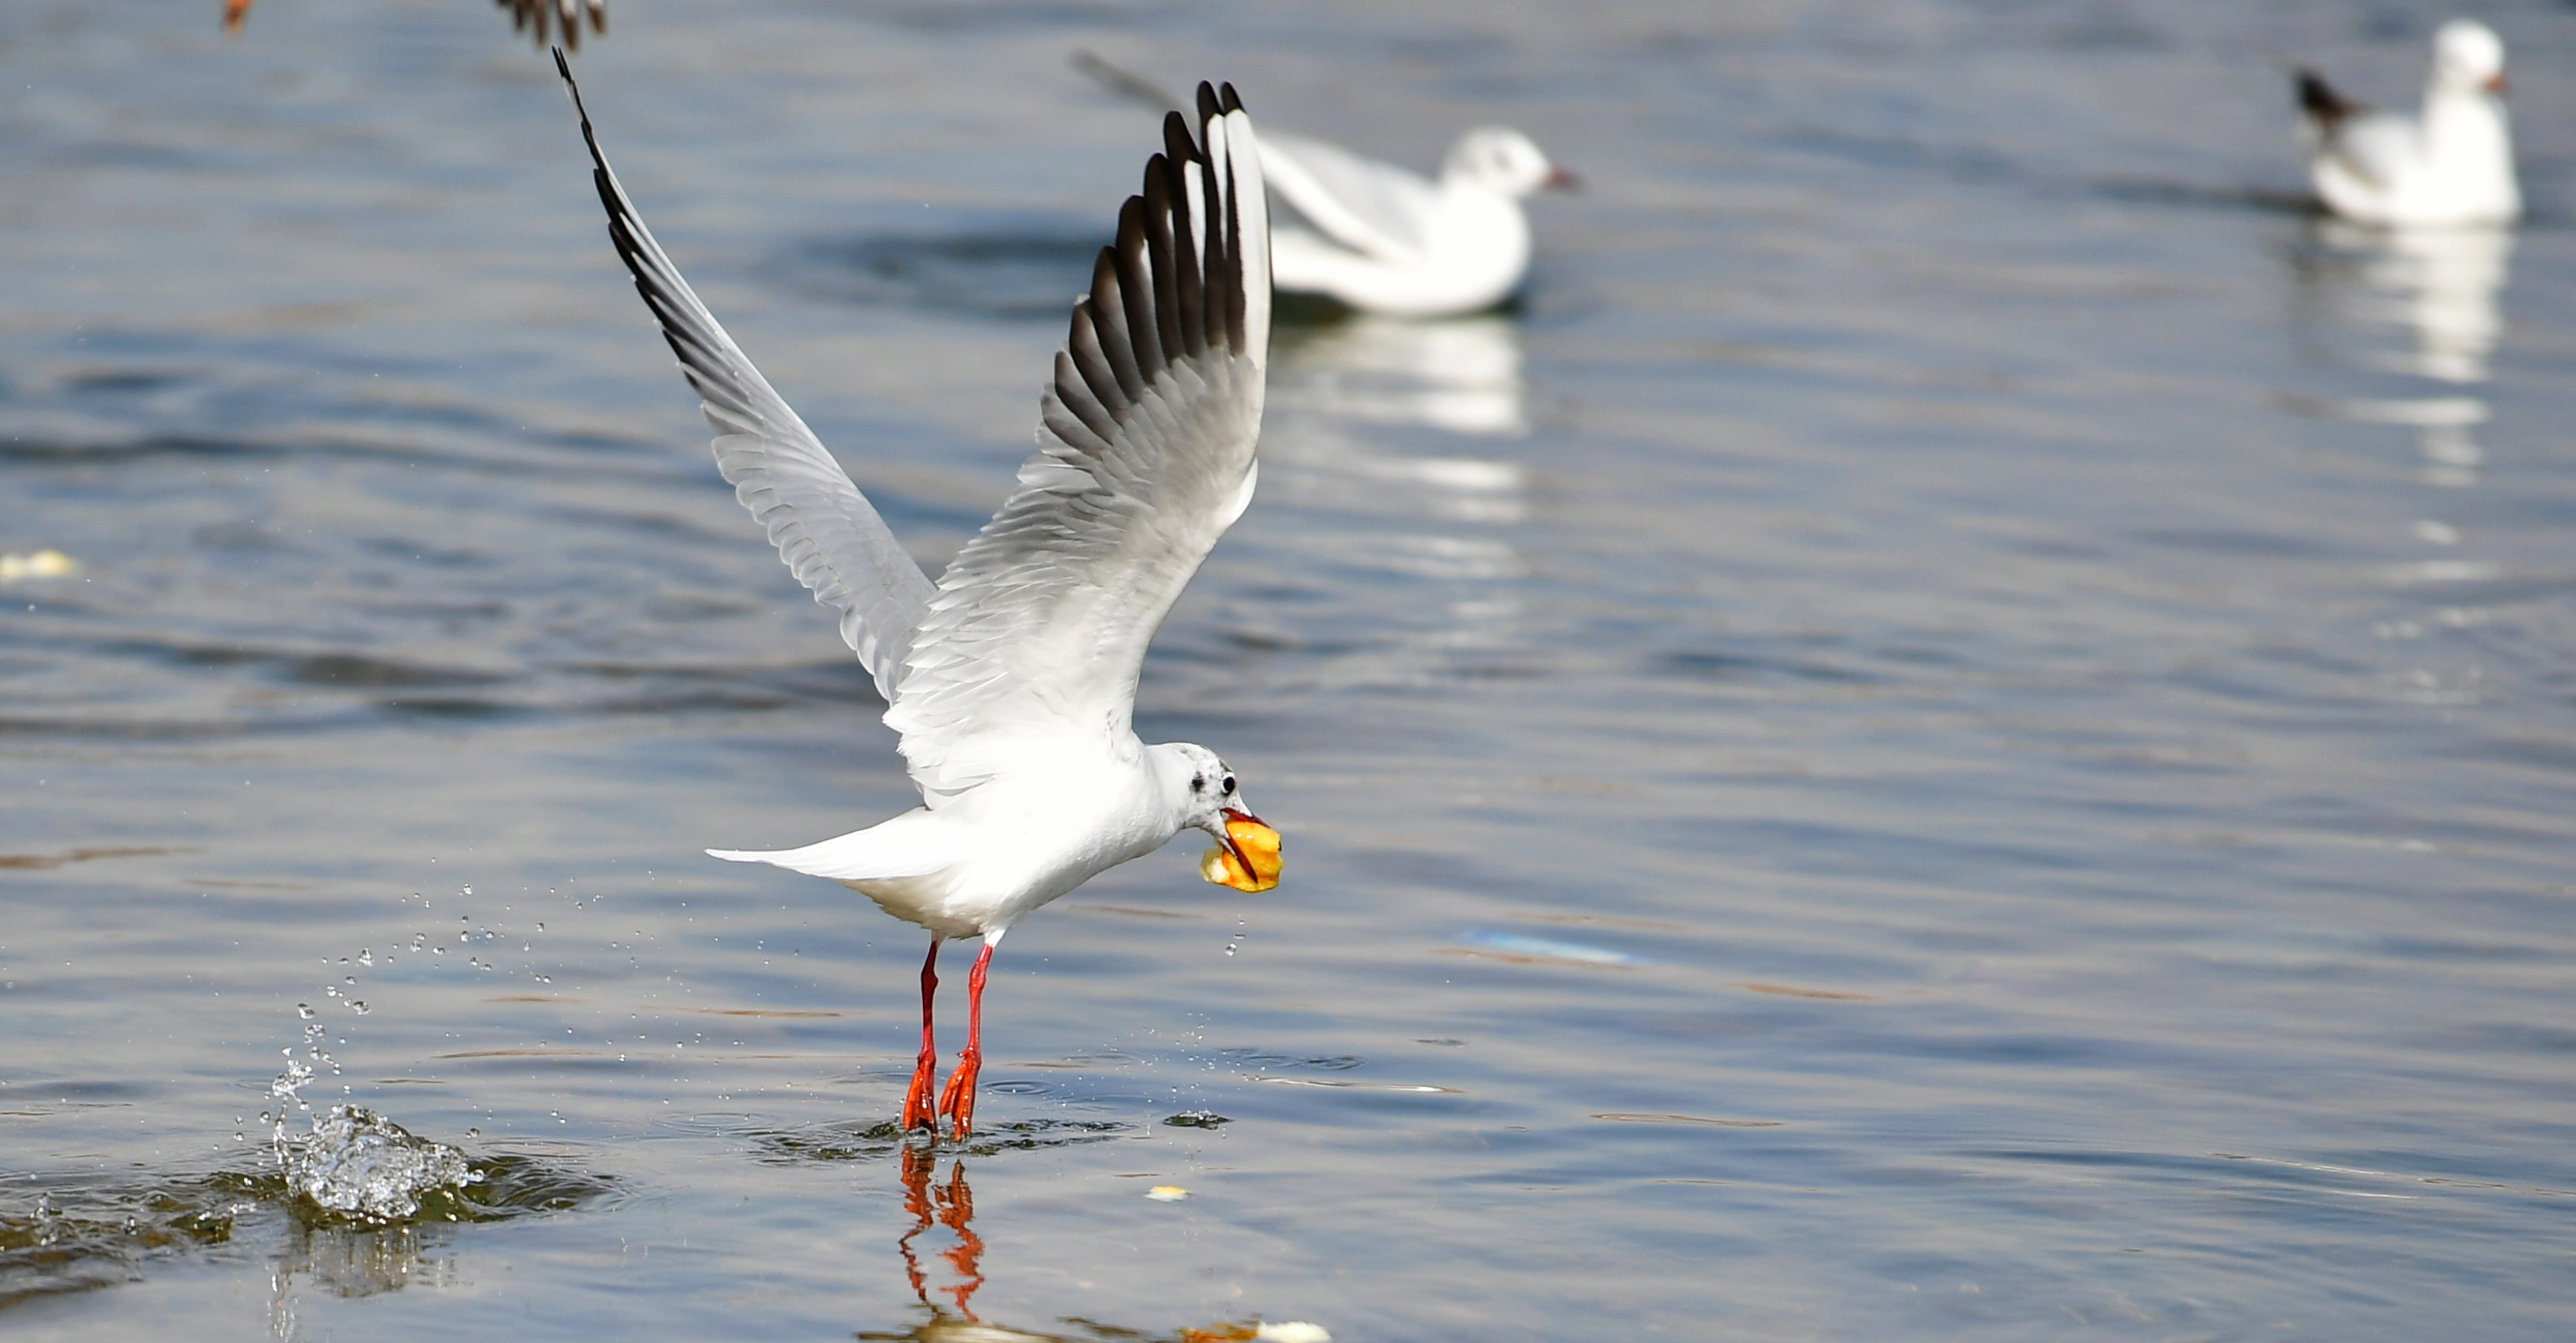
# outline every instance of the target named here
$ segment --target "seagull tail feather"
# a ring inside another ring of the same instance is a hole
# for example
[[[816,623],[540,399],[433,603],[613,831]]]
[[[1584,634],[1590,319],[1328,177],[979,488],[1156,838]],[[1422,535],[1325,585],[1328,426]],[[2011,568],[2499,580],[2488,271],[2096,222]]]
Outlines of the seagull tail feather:
[[[950,841],[951,829],[925,809],[917,808],[878,825],[798,848],[770,851],[707,849],[709,856],[732,862],[761,862],[810,875],[843,882],[896,881],[931,875],[954,865],[963,856]]]

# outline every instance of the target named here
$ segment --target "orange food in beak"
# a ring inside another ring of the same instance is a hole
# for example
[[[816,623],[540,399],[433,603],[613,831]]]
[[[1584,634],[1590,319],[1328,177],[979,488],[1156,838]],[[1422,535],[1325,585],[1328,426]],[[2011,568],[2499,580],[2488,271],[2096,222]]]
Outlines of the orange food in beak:
[[[1280,833],[1259,820],[1241,812],[1228,811],[1225,842],[1210,848],[1202,858],[1203,879],[1246,893],[1263,893],[1277,887],[1283,867]]]

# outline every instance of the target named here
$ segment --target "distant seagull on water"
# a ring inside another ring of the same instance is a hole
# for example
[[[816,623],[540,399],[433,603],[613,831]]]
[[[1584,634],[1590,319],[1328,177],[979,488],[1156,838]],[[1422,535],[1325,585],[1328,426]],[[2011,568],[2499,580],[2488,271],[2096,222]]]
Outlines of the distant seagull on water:
[[[1532,254],[1531,234],[1521,200],[1542,188],[1572,188],[1576,179],[1555,166],[1529,137],[1509,127],[1483,127],[1466,132],[1449,148],[1437,180],[1311,138],[1267,130],[1260,145],[1268,187],[1309,227],[1281,224],[1273,234],[1274,281],[1280,290],[1326,295],[1359,310],[1406,318],[1452,315],[1494,308],[1519,288]],[[1116,92],[1167,108],[1177,104],[1153,84],[1087,52],[1076,52],[1075,66]]]
[[[2309,145],[2311,181],[2331,212],[2360,223],[2396,226],[2496,225],[2516,219],[2521,210],[2505,107],[2504,46],[2492,28],[2473,20],[2456,19],[2442,25],[2433,39],[2434,59],[2420,119],[2375,111],[2343,97],[2312,69],[2293,72]]]
[[[1279,835],[1250,812],[1233,770],[1202,745],[1141,743],[1130,722],[1145,647],[1184,586],[1252,497],[1270,335],[1269,240],[1258,145],[1233,87],[1199,86],[1196,139],[1177,111],[1098,261],[1042,396],[1037,452],[1020,467],[1017,490],[933,584],[906,554],[850,477],[724,332],[649,233],[603,157],[567,65],[556,53],[591,153],[612,239],[714,426],[717,467],[818,602],[839,608],[841,634],[875,679],[924,805],[869,828],[801,848],[768,852],[709,850],[721,859],[764,862],[841,882],[933,936],[921,974],[922,1044],[902,1115],[905,1127],[970,1133],[980,1064],[981,998],[993,949],[1017,919],[1111,867],[1157,850],[1187,827],[1214,835],[1201,874],[1240,891],[1270,890],[1280,875]],[[984,942],[969,978],[969,1041],[934,1109],[932,1007],[941,941],[975,935]]]

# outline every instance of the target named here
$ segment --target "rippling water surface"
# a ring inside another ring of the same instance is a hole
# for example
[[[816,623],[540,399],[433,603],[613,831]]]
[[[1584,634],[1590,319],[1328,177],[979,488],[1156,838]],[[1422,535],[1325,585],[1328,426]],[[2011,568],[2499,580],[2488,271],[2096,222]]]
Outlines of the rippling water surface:
[[[1532,207],[1542,256],[1523,305],[1455,323],[1393,324],[1301,309],[1279,333],[1261,496],[1175,612],[1147,669],[1138,726],[1222,749],[1290,841],[1287,884],[1250,899],[1199,882],[1189,844],[1114,872],[1020,926],[995,962],[984,1134],[926,1155],[895,1140],[923,938],[826,883],[701,856],[830,836],[910,804],[867,680],[714,475],[696,412],[613,257],[552,71],[477,0],[265,1],[231,42],[203,6],[30,1],[0,12],[0,1332],[54,1338],[685,1338],[1248,1337],[1255,1322],[1313,1321],[1339,1338],[2567,1338],[2576,1323],[2576,239],[2576,13],[2502,0],[2532,219],[2511,236],[2379,237],[2303,214],[2277,49],[2386,104],[2411,100],[2438,6],[2401,3],[1139,4],[623,1],[579,62],[607,145],[648,217],[736,334],[934,566],[983,520],[1024,452],[1046,358],[1155,127],[1068,66],[1086,47],[1168,83],[1231,77],[1259,117],[1427,168],[1464,126],[1517,124],[1589,185]],[[359,1104],[465,1153],[488,1178],[392,1227],[333,1222],[286,1198],[261,1114],[291,1060],[319,1066],[307,1102]]]

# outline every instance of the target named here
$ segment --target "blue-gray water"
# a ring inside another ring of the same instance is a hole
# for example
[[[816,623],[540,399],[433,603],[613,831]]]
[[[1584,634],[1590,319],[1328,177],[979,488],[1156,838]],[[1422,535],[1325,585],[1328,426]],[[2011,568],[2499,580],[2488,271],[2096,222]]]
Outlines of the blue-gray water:
[[[1200,882],[1192,843],[1116,871],[1019,926],[994,962],[981,1145],[909,1173],[884,1136],[909,1069],[920,935],[830,884],[699,854],[821,839],[910,804],[864,676],[713,473],[699,416],[611,251],[552,69],[479,0],[266,0],[227,42],[212,2],[31,0],[0,10],[0,555],[0,1003],[0,1334],[63,1339],[952,1337],[964,1319],[1080,1340],[1305,1319],[1341,1338],[2567,1338],[2576,1314],[2576,10],[2501,0],[2532,219],[2508,238],[2383,239],[2305,217],[2277,49],[2386,104],[2412,100],[2439,5],[2402,3],[1141,4],[622,1],[578,62],[607,146],[650,221],[751,353],[935,565],[1007,488],[1068,303],[1156,131],[1067,66],[1086,47],[1170,83],[1230,77],[1258,117],[1426,167],[1464,126],[1517,124],[1588,184],[1532,207],[1542,257],[1520,311],[1449,325],[1314,321],[1281,330],[1261,495],[1172,616],[1147,670],[1138,726],[1223,750],[1289,843],[1287,884],[1251,899]],[[462,1219],[366,1231],[299,1223],[273,1189],[259,1111],[306,1022],[336,1062],[307,1097],[367,1104],[495,1172]]]

